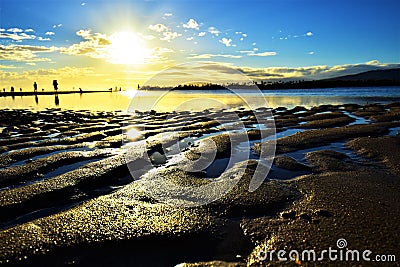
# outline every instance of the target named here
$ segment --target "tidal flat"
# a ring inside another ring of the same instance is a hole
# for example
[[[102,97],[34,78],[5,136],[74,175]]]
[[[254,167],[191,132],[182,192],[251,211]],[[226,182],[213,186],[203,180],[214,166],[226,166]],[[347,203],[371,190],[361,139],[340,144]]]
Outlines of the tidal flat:
[[[396,255],[400,259],[400,103],[360,105],[356,104],[322,105],[309,108],[303,107],[228,111],[158,112],[98,112],[83,110],[46,109],[41,111],[22,109],[0,109],[0,264],[12,266],[238,266],[293,265],[293,261],[281,262],[275,257],[270,261],[260,260],[259,251],[287,249],[322,251],[335,246],[339,238],[347,239],[347,249],[369,250],[376,254]],[[232,179],[238,173],[243,173],[230,191],[214,201],[205,205],[179,206],[168,203],[168,197],[151,194],[164,179],[182,187],[197,187],[225,179]],[[268,176],[254,192],[249,192],[249,185],[263,154],[263,148],[277,145]],[[216,156],[212,164],[201,170],[191,171],[182,167],[199,158],[202,153]],[[248,157],[230,166],[227,161],[242,148],[243,140],[249,142]],[[230,131],[233,113],[242,125],[241,131]],[[127,158],[124,153],[137,147],[141,148],[139,152]],[[143,157],[149,158],[151,164],[142,164]],[[315,267],[321,263],[309,261],[305,263]],[[340,265],[351,265],[355,262],[341,262]]]

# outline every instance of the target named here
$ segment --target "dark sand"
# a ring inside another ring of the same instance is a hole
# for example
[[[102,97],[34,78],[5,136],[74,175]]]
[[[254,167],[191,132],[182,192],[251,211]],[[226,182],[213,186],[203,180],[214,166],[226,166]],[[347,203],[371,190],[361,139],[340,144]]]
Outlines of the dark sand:
[[[0,110],[0,263],[14,266],[166,266],[235,266],[295,265],[295,262],[261,261],[257,256],[260,250],[295,250],[313,249],[318,252],[329,247],[336,248],[336,241],[340,238],[347,239],[347,249],[370,250],[375,254],[396,255],[397,262],[383,263],[361,262],[301,262],[306,266],[336,265],[341,266],[366,266],[373,265],[398,266],[400,258],[400,136],[400,102],[387,105],[327,105],[311,108],[297,107],[290,110],[279,108],[272,110],[278,135],[275,158],[269,176],[255,192],[248,192],[250,180],[257,167],[259,154],[272,143],[273,131],[262,126],[270,126],[267,120],[258,126],[253,112],[244,110],[235,111],[246,128],[232,139],[221,129],[232,114],[225,112],[138,113],[133,116],[121,113],[60,110],[56,109],[37,112],[26,110]],[[231,179],[242,170],[244,175],[227,195],[207,205],[183,208],[165,204],[149,193],[164,180],[186,187],[197,187],[210,183],[211,179]],[[122,130],[133,126],[139,133],[130,140],[143,145],[153,165],[152,170],[140,168],[143,154],[138,153],[130,159],[129,168],[142,178],[139,182],[134,182],[127,166],[122,147]],[[238,148],[247,137],[253,145],[249,160],[245,160],[226,170],[220,168],[230,156],[231,147]],[[210,155],[215,151],[216,161],[204,171],[188,172],[178,168],[178,164],[187,164],[203,155]],[[171,157],[164,154],[163,147],[182,158],[177,165],[169,164]],[[257,116],[267,116],[267,109],[258,109]],[[160,138],[164,132],[176,132],[167,138]],[[180,140],[180,148],[176,151],[176,139]]]

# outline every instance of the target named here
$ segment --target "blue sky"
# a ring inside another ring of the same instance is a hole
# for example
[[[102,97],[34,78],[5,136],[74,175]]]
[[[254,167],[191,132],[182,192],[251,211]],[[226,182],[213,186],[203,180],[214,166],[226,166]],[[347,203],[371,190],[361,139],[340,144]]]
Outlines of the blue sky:
[[[329,77],[372,69],[398,67],[400,60],[400,20],[398,15],[400,0],[328,1],[270,0],[246,1],[193,1],[189,0],[171,1],[123,1],[71,0],[67,1],[47,0],[1,0],[0,5],[0,76],[4,87],[11,83],[18,83],[25,86],[36,80],[43,80],[49,77],[61,76],[66,79],[75,78],[80,72],[81,83],[93,88],[115,80],[128,87],[138,82],[142,83],[158,71],[180,63],[196,60],[206,61],[209,67],[218,63],[242,70],[254,79],[303,78],[309,79]],[[282,74],[274,77],[274,73]]]

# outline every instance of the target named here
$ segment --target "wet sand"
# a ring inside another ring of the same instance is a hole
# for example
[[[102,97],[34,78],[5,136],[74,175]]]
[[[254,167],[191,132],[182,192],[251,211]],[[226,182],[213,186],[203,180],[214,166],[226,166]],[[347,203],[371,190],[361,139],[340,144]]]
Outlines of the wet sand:
[[[294,265],[294,262],[262,261],[256,255],[266,247],[270,250],[313,249],[319,251],[335,246],[338,238],[346,238],[349,249],[370,250],[375,254],[399,254],[400,226],[400,102],[383,105],[325,105],[307,109],[303,107],[266,109],[234,111],[245,127],[237,140],[233,142],[223,129],[230,123],[228,111],[176,112],[172,113],[140,112],[130,115],[119,112],[100,112],[51,109],[41,111],[19,110],[0,110],[0,263],[12,266],[176,266],[237,266]],[[242,170],[244,174],[230,192],[214,202],[198,207],[178,207],[165,204],[149,192],[160,184],[162,179],[187,187],[195,187],[210,183],[214,179],[230,179]],[[248,192],[249,184],[263,154],[263,149],[276,141],[276,155],[267,178],[255,192]],[[137,135],[129,137],[129,145],[143,144],[152,164],[150,169],[139,168],[143,155],[139,153],[129,158],[129,170],[124,155],[122,130],[136,129]],[[216,159],[205,171],[189,172],[178,168],[179,164],[189,164],[182,159],[196,160],[201,153],[211,153],[215,150]],[[252,146],[248,159],[224,169],[232,150],[239,149],[243,136],[247,136]],[[275,116],[276,140],[267,120],[259,124],[254,115],[267,117],[270,111]],[[303,262],[303,265],[320,266],[321,262]],[[160,138],[165,132],[175,132],[170,138]],[[129,171],[134,171],[140,180],[135,182]],[[355,262],[339,262],[339,265],[354,265]],[[398,260],[387,265],[399,265]],[[210,146],[211,139],[216,147]]]

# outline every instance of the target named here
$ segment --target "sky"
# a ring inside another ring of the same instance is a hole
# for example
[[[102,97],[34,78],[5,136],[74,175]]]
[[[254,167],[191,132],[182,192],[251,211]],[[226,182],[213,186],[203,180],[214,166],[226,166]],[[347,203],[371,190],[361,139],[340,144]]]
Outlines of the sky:
[[[60,88],[104,89],[116,86],[126,89],[136,88],[137,84],[145,84],[161,71],[177,65],[182,78],[191,68],[190,62],[201,61],[198,69],[205,73],[210,71],[219,75],[216,79],[223,81],[234,80],[231,69],[241,71],[251,80],[273,81],[291,79],[320,79],[378,69],[400,67],[400,0],[337,0],[333,1],[289,0],[221,0],[217,1],[169,0],[70,0],[66,1],[52,0],[0,0],[0,88],[31,88],[34,81],[44,88],[50,87],[53,79],[59,80]],[[170,79],[162,82],[166,84],[180,82],[177,71],[171,72]]]

